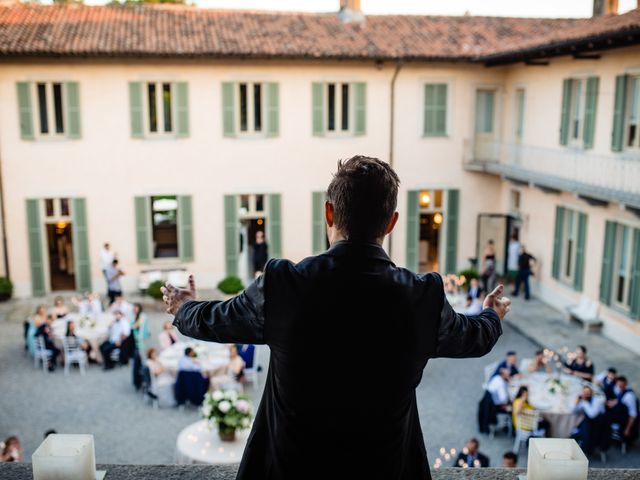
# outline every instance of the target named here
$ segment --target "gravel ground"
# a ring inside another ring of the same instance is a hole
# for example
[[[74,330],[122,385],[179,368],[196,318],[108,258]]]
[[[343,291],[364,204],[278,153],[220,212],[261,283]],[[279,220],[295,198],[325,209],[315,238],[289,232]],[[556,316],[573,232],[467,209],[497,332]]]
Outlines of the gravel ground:
[[[99,367],[91,366],[83,378],[76,370],[66,377],[60,368],[53,375],[34,368],[32,359],[23,351],[22,321],[34,308],[36,301],[13,301],[0,306],[0,438],[16,433],[21,439],[27,461],[40,443],[46,430],[54,429],[61,433],[91,433],[95,435],[97,463],[164,464],[174,462],[175,439],[183,428],[199,419],[197,409],[152,409],[134,389],[131,382],[131,367],[120,367],[105,373]],[[475,409],[482,394],[481,384],[485,365],[502,357],[507,350],[516,350],[523,356],[529,356],[538,346],[507,323],[504,335],[491,353],[486,358],[464,360],[440,359],[429,362],[417,392],[420,416],[431,465],[441,447],[460,449],[468,437],[477,436],[480,441],[480,449],[490,457],[493,466],[500,466],[502,454],[511,448],[512,440],[502,435],[493,439],[477,434]],[[640,451],[637,447],[623,456],[615,449],[610,452],[607,467],[640,467]],[[154,343],[162,324],[169,317],[147,302],[152,332],[150,345]],[[249,386],[248,391],[256,406],[262,392]],[[523,448],[520,457],[519,465],[526,465],[526,453]],[[604,465],[593,461],[591,466],[600,467]]]

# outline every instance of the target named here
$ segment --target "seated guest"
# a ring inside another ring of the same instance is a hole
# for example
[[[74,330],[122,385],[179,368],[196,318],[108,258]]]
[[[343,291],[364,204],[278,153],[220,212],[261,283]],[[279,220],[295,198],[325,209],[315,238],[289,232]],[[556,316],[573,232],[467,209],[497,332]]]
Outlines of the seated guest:
[[[113,313],[118,311],[122,313],[125,318],[130,321],[135,317],[133,304],[125,300],[123,296],[120,294],[114,297],[114,301],[110,306],[108,311]]]
[[[607,400],[611,400],[616,399],[615,389],[617,376],[617,370],[611,366],[607,371],[603,372],[595,377],[595,384],[601,387],[605,395]]]
[[[490,394],[492,400],[498,411],[507,412],[511,410],[511,404],[509,396],[509,389],[508,391],[510,376],[510,372],[508,368],[504,367],[499,370],[498,375],[495,375],[489,382],[487,386],[487,390]]]
[[[171,322],[168,321],[163,324],[163,330],[158,336],[159,345],[161,350],[164,350],[177,342],[178,342],[178,336]]]
[[[69,312],[68,308],[65,304],[63,297],[57,296],[54,300],[54,305],[51,310],[51,314],[56,318],[62,318],[66,316]]]
[[[30,320],[26,320],[23,325],[24,329],[25,349],[33,354],[35,350],[35,335],[38,328],[46,322],[47,315],[46,306],[44,305],[39,305]]]
[[[574,375],[588,381],[592,381],[594,370],[594,366],[591,360],[586,356],[587,350],[585,346],[579,345],[573,355],[565,361],[563,371],[566,373]]]
[[[229,364],[217,371],[215,375],[210,378],[213,390],[219,389],[223,389],[224,386],[230,384],[242,384],[244,381],[244,374],[245,362],[238,352],[237,346],[235,344],[231,344],[227,347],[229,348],[230,358]]]
[[[164,367],[162,363],[158,359],[158,354],[156,348],[150,348],[147,353],[147,357],[146,364],[149,369],[149,373],[154,377],[154,381],[152,382],[153,388],[150,389],[151,396],[158,400],[159,406],[171,406],[175,405],[175,399],[173,389],[173,384],[175,383],[175,379],[171,372]]]
[[[469,284],[469,288],[467,294],[467,298],[469,298],[473,300],[480,298],[480,297],[484,291],[480,285],[479,287],[479,282],[477,278],[472,278]]]
[[[552,371],[551,367],[548,362],[544,355],[544,350],[537,350],[534,357],[527,366],[527,370],[532,373],[537,372],[542,372],[551,373]]]
[[[45,305],[39,305],[37,308],[35,313],[32,318],[32,321],[36,329],[45,324],[48,316],[47,314],[47,310]]]
[[[516,468],[517,464],[517,460],[518,458],[516,454],[513,452],[509,451],[504,453],[502,467],[505,468]]]
[[[493,376],[498,375],[499,371],[504,368],[508,368],[510,378],[514,377],[520,373],[517,367],[517,355],[515,351],[508,351],[504,360],[497,366],[495,372],[494,370]]]
[[[453,466],[456,467],[465,467],[473,468],[484,467],[489,467],[489,458],[478,451],[479,443],[476,438],[470,438],[467,442],[457,458]]]
[[[73,296],[72,301],[78,308],[80,315],[85,316],[94,316],[99,314],[103,312],[103,307],[98,294],[96,293],[90,293],[88,292],[79,300]]]
[[[533,426],[533,430],[520,426],[518,417],[524,412],[534,413],[535,409],[529,402],[529,392],[527,386],[521,386],[518,391],[512,405],[512,420],[514,429],[520,429],[524,431],[531,431],[535,437],[545,437],[550,428],[550,426],[548,422],[544,420],[539,420],[537,425]]]
[[[178,365],[178,371],[195,371],[202,372],[202,368],[200,364],[197,360],[197,355],[195,351],[191,347],[187,347],[184,352],[184,356],[180,358]]]
[[[23,462],[23,451],[18,437],[14,436],[9,436],[5,441],[0,443],[0,462]]]
[[[48,315],[44,324],[41,324],[36,331],[35,336],[38,337],[42,337],[44,341],[44,346],[46,350],[51,352],[51,356],[49,358],[49,363],[48,367],[49,371],[54,371],[57,363],[57,358],[60,356],[61,352],[55,345],[52,327],[53,321],[53,315]]]
[[[75,339],[78,344],[79,348],[85,352],[90,362],[95,362],[95,360],[92,356],[92,348],[89,342],[81,338],[76,335],[76,329],[75,322],[71,320],[67,321],[66,337]]]
[[[99,347],[103,357],[105,371],[114,367],[114,363],[110,356],[114,349],[121,349],[121,363],[122,361],[122,348],[125,342],[131,334],[131,327],[129,322],[119,310],[114,313],[116,318],[110,327],[109,332],[109,339]]]
[[[635,393],[628,385],[627,378],[623,376],[619,376],[616,380],[616,385],[614,391],[616,398],[607,402],[608,411],[607,414],[609,424],[614,424],[619,426],[621,434],[625,442],[630,444],[634,442],[638,437],[639,430],[638,426],[638,398]]]
[[[571,437],[576,440],[587,455],[592,454],[594,447],[600,447],[605,439],[603,436],[604,428],[603,430],[605,408],[604,401],[594,396],[591,387],[585,386],[580,396],[578,396],[574,409],[574,413],[581,413],[585,416]]]
[[[468,296],[466,300],[466,308],[464,312],[465,315],[477,315],[481,312],[483,308],[482,306],[484,301],[485,295],[482,290],[479,297],[475,298]]]

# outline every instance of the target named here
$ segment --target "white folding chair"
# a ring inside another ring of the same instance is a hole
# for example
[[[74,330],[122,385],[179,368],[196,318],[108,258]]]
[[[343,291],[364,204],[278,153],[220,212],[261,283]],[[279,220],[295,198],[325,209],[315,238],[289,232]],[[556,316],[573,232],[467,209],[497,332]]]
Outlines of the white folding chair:
[[[85,375],[85,369],[87,362],[87,354],[81,347],[77,338],[73,337],[65,337],[63,340],[64,355],[65,361],[64,370],[64,374],[68,376],[70,365],[74,363],[78,364],[81,375]]]
[[[37,336],[35,339],[34,363],[34,367],[38,368],[38,364],[41,360],[43,366],[43,370],[46,372],[48,368],[49,361],[52,356],[52,351],[46,349],[44,338],[41,336]]]
[[[526,445],[530,437],[534,436],[538,426],[539,420],[539,413],[535,410],[523,410],[516,416],[515,435],[515,439],[512,451],[518,455],[523,441]]]

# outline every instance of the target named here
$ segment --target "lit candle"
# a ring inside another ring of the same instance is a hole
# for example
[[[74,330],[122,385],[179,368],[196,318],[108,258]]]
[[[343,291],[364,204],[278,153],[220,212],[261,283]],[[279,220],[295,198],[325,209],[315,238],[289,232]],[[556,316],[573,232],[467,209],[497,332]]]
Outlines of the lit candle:
[[[50,434],[42,443],[34,453],[32,457],[33,476],[34,480],[95,480],[96,476],[94,441],[92,435],[74,435]]]

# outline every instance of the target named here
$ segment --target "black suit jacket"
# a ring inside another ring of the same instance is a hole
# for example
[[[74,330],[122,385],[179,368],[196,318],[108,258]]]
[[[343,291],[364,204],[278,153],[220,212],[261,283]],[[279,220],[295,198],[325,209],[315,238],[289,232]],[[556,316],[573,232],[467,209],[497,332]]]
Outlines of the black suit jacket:
[[[488,457],[478,451],[477,456],[477,460],[479,463],[479,465],[472,464],[467,466],[470,468],[485,468],[489,467],[490,462]],[[462,467],[464,463],[467,463],[467,455],[461,452],[458,456],[453,466],[456,467]]]
[[[428,359],[438,357],[477,357],[489,352],[502,332],[499,318],[494,310],[486,309],[478,316],[470,317],[455,313],[446,300],[441,276],[434,274],[419,275],[395,266],[379,245],[339,241],[323,254],[308,258],[297,264],[284,260],[269,260],[263,274],[241,294],[228,301],[190,301],[181,306],[173,324],[185,335],[214,342],[268,344],[271,354],[265,389],[241,463],[237,478],[254,480],[267,479],[349,478],[429,480],[430,472],[417,409],[415,392]]]

